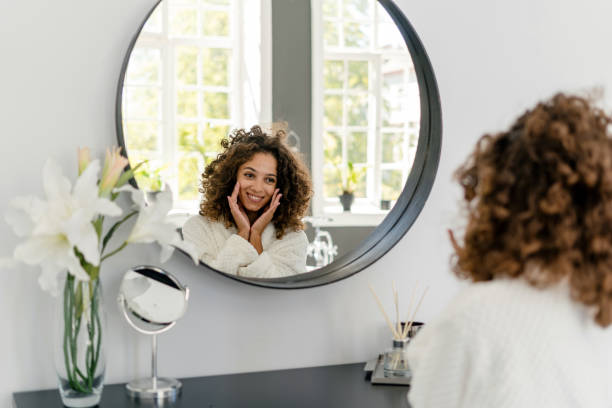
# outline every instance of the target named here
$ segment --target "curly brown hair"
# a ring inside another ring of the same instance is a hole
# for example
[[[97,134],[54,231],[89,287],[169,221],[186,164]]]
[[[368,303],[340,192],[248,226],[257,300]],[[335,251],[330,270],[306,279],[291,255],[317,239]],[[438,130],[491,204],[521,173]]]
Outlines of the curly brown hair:
[[[567,278],[573,299],[595,309],[595,322],[606,328],[612,321],[612,143],[608,130],[612,119],[584,98],[558,94],[549,100],[538,104],[518,118],[508,131],[481,137],[468,161],[454,174],[463,188],[468,215],[463,246],[458,245],[451,236],[455,250],[453,269],[458,276],[476,281],[486,281],[503,276],[514,278],[521,276],[534,286],[543,287]]]
[[[202,175],[200,191],[203,195],[201,201],[199,214],[211,220],[223,222],[227,228],[235,225],[226,197],[231,195],[237,179],[237,172],[240,166],[251,159],[255,153],[268,153],[275,157],[277,164],[277,187],[282,195],[282,203],[274,213],[273,223],[276,230],[276,238],[281,239],[287,231],[298,231],[304,228],[302,218],[308,209],[312,193],[312,186],[309,172],[300,157],[291,151],[285,141],[287,133],[283,130],[277,130],[273,136],[265,133],[260,126],[254,126],[248,131],[241,129],[233,130],[231,134],[220,142],[224,150],[211,163],[207,165]]]

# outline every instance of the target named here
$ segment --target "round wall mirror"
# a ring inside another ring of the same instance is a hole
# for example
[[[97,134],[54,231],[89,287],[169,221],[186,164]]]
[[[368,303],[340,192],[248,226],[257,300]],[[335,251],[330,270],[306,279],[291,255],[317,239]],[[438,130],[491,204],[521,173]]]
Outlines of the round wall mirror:
[[[220,271],[203,262],[202,267],[250,284],[279,288],[301,288],[329,283],[356,273],[380,258],[404,235],[419,214],[432,186],[440,155],[442,126],[439,96],[433,70],[422,45],[411,25],[396,5],[389,0],[160,0],[149,12],[133,38],[124,61],[117,92],[116,116],[117,136],[132,166],[142,162],[133,181],[141,189],[153,192],[167,185],[173,190],[177,226],[199,213],[201,196],[199,189],[203,170],[223,149],[219,142],[235,129],[249,129],[255,124],[272,133],[280,127],[286,130],[288,145],[309,169],[314,191],[304,222],[307,243],[304,270],[290,276],[261,278]],[[350,190],[352,204],[347,208],[343,195]]]

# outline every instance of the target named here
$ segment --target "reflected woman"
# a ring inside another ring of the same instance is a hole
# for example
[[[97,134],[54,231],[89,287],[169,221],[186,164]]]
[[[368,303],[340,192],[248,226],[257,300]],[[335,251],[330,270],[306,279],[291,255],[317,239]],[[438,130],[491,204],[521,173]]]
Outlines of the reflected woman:
[[[196,247],[200,260],[212,267],[226,273],[251,278],[273,278],[289,276],[305,272],[307,240],[301,220],[308,208],[312,192],[311,180],[307,168],[285,143],[286,133],[281,130],[272,135],[265,134],[259,126],[254,126],[248,131],[241,129],[233,131],[221,144],[224,149],[203,171],[201,189],[202,197],[199,214],[189,219],[183,227],[184,239]]]

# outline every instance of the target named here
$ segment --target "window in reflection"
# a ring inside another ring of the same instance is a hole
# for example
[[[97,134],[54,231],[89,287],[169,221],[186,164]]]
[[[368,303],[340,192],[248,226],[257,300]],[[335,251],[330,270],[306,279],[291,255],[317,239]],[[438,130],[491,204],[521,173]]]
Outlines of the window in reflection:
[[[240,32],[246,28],[234,17],[246,13],[252,17],[261,11],[259,1],[217,0],[169,0],[161,2],[145,24],[130,57],[123,90],[123,127],[131,164],[147,160],[135,177],[139,187],[149,191],[159,189],[163,182],[171,185],[176,207],[191,210],[197,208],[199,177],[204,166],[216,157],[221,148],[219,142],[231,129],[244,123],[253,123],[261,121],[265,81],[261,74],[261,63],[267,59],[261,54],[263,33],[250,27],[248,37]],[[249,62],[239,67],[240,60]]]
[[[315,196],[314,215],[342,212],[338,197],[348,187],[356,196],[354,213],[385,213],[390,203],[381,205],[382,201],[392,202],[398,199],[412,166],[419,131],[420,107],[419,93],[412,61],[401,34],[383,7],[373,0],[313,0],[313,7],[320,23],[313,26],[313,38],[322,38],[322,46],[313,45],[314,74],[321,77],[312,82],[320,87],[314,90],[314,128],[320,135],[320,140],[315,137],[313,145],[314,168],[321,167],[321,172],[313,172],[315,186],[320,183],[323,187]],[[353,185],[347,181],[350,167],[354,173]],[[316,153],[315,149],[322,149],[321,155]]]

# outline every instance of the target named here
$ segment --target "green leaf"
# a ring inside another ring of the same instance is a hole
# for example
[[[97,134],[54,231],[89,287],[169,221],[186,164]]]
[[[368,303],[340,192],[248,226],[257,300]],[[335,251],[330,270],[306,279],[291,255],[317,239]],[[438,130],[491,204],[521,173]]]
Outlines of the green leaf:
[[[104,217],[100,216],[97,217],[95,221],[92,222],[98,238],[99,239],[101,235],[103,225]]]
[[[79,320],[83,312],[83,298],[82,287],[80,283],[77,283],[77,286],[75,295],[75,299],[76,319]]]
[[[106,234],[103,240],[102,248],[101,252],[103,253],[108,243],[112,237],[115,231],[126,221],[134,215],[138,213],[138,211],[133,211],[127,215],[119,221],[114,224],[109,230]]]
[[[139,163],[135,166],[124,172],[123,173],[119,178],[114,188],[118,188],[122,186],[126,183],[132,178],[133,178],[134,174],[146,161],[144,161]]]

